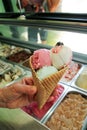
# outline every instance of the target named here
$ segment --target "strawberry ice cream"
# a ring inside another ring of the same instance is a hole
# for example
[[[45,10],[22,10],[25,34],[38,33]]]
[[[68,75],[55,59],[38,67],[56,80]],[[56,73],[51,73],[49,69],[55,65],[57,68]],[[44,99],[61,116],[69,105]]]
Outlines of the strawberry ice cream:
[[[60,97],[64,90],[64,87],[60,85],[57,85],[54,91],[49,99],[48,103],[47,101],[46,103],[41,110],[38,108],[38,106],[37,102],[34,102],[32,103],[28,106],[26,106],[22,108],[25,112],[34,117],[38,119],[41,119],[51,107],[59,97]]]
[[[34,52],[34,53],[32,57],[32,64],[34,69],[38,69],[43,67],[44,66],[50,66],[51,64],[50,51],[47,49],[40,49],[35,51]]]

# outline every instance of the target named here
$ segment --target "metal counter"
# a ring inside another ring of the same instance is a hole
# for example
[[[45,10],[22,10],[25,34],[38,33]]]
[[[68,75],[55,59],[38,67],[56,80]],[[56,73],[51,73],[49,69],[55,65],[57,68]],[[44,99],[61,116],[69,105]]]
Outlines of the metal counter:
[[[24,112],[20,109],[14,109],[0,108],[0,130],[50,130],[45,126],[43,125],[33,118]]]

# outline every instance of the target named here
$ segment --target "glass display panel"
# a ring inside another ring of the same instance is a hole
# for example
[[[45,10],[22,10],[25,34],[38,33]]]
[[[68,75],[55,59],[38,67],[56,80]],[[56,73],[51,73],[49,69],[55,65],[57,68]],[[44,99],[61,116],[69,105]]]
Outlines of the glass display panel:
[[[18,39],[18,40],[27,42],[29,45],[29,43],[40,44],[51,46],[54,46],[58,41],[59,43],[59,41],[64,43],[64,44],[69,46],[74,52],[78,52],[80,53],[87,54],[86,43],[87,45],[87,34],[85,33],[81,33],[81,32],[79,33],[71,31],[62,30],[62,31],[57,29],[55,30],[49,29],[38,27],[31,26],[27,27],[22,26],[6,25],[0,25],[0,31],[1,35],[2,35],[8,38],[13,38]]]

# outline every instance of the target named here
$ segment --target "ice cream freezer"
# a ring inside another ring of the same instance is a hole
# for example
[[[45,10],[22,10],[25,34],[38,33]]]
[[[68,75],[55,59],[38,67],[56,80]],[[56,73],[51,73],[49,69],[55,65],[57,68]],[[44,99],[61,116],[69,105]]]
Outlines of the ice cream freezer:
[[[56,13],[55,16],[53,12],[53,14],[44,13],[42,17],[42,13],[36,14],[32,14],[31,16],[26,13],[24,14],[26,17],[26,20],[16,19],[21,14],[19,13],[16,14],[8,14],[8,19],[6,19],[7,15],[3,15],[3,19],[1,16],[0,22],[0,26],[1,26],[0,30],[2,34],[1,36],[0,34],[0,60],[1,60],[11,65],[18,66],[20,70],[21,68],[23,73],[22,76],[10,83],[13,83],[21,79],[26,76],[31,76],[31,71],[29,67],[29,58],[35,50],[43,48],[50,49],[59,41],[64,43],[64,45],[69,46],[72,50],[73,55],[72,57],[72,61],[67,70],[59,82],[57,87],[56,88],[58,92],[57,97],[57,99],[51,104],[47,103],[42,110],[38,110],[37,105],[38,104],[31,104],[21,109],[10,109],[0,108],[0,128],[8,130],[10,129],[19,130],[23,129],[28,130],[26,129],[37,130],[38,129],[43,130],[48,129],[55,130],[72,129],[86,130],[87,128],[87,50],[86,46],[87,38],[87,27],[85,15],[65,14]],[[43,30],[47,32],[47,39],[46,44],[41,44],[41,40],[39,32],[37,36],[37,41],[31,40],[33,41],[30,41],[28,33],[29,27],[33,29],[39,29],[39,31]],[[13,37],[12,33],[13,33],[10,29],[10,24],[14,29],[13,30],[19,31],[20,38]],[[10,19],[13,18],[14,16],[14,19]]]
[[[44,125],[43,125],[39,122],[30,116],[28,115],[20,109],[12,109],[0,108],[0,129],[3,130],[50,130]]]

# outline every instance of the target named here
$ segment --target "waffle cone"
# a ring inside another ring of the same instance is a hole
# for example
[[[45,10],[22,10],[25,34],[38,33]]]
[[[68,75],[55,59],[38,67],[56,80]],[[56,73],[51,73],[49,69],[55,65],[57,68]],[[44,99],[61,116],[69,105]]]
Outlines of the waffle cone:
[[[32,72],[32,76],[33,76],[35,86],[37,87],[37,91],[36,98],[35,98],[38,104],[40,110],[42,108],[47,101],[50,96],[55,88],[59,81],[63,75],[67,68],[68,67],[66,67],[55,73],[47,77],[42,80],[41,80],[38,78],[36,73],[34,69],[33,68],[31,61],[32,55],[29,59],[29,64]]]

